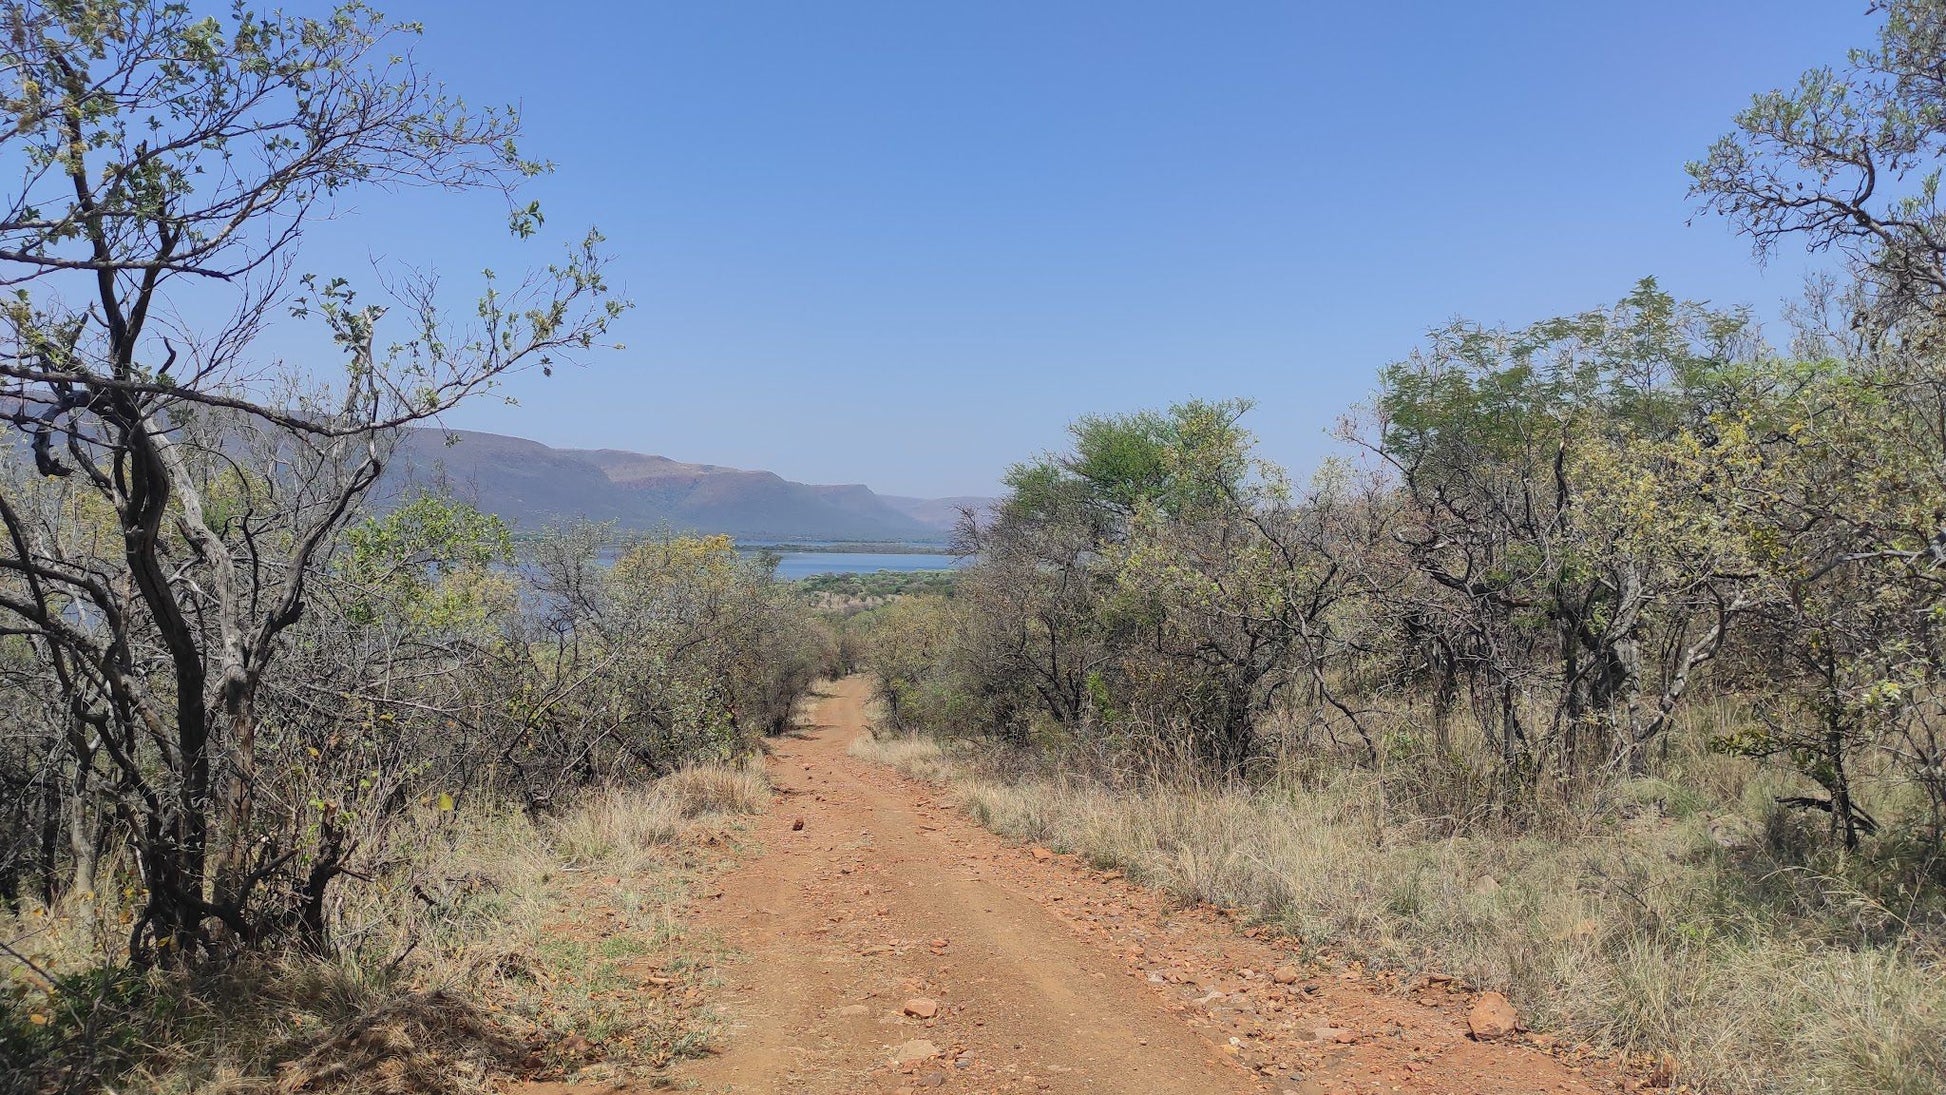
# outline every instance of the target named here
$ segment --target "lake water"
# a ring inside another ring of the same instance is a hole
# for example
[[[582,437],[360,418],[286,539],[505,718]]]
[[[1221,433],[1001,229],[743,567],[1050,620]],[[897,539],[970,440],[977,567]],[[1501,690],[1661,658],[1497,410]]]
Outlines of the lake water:
[[[820,574],[867,574],[882,570],[900,572],[953,569],[966,565],[968,561],[949,555],[929,554],[863,552],[783,552],[776,572],[779,580],[793,581]]]

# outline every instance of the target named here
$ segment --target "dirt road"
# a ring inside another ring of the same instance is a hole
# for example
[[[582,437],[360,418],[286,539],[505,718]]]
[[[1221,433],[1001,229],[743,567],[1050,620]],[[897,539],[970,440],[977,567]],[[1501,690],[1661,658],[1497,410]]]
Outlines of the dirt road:
[[[1469,996],[1439,983],[1417,992],[1399,992],[1358,971],[1304,967],[1271,939],[1254,937],[1214,910],[1181,908],[1107,873],[990,835],[936,796],[944,793],[844,752],[865,725],[866,684],[855,678],[827,687],[804,734],[780,740],[769,767],[780,798],[757,828],[763,850],[722,879],[722,892],[700,899],[697,916],[743,956],[720,971],[727,1028],[720,1055],[680,1067],[677,1083],[703,1092],[1126,1092],[1130,1093],[1589,1092],[1617,1090],[1611,1069],[1557,1057],[1523,1042],[1474,1043],[1464,1033]]]

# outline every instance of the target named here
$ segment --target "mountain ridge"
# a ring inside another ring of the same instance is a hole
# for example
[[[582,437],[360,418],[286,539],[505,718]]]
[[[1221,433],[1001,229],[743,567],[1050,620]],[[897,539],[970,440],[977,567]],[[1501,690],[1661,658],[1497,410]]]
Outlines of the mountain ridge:
[[[610,448],[557,448],[529,439],[480,431],[413,428],[404,430],[381,492],[381,503],[421,486],[442,483],[484,510],[518,525],[531,527],[581,518],[615,523],[628,532],[661,528],[780,540],[941,543],[949,537],[963,507],[982,509],[993,500],[969,496],[934,499],[878,494],[863,484],[811,484],[792,481],[773,471],[682,461],[661,455]]]

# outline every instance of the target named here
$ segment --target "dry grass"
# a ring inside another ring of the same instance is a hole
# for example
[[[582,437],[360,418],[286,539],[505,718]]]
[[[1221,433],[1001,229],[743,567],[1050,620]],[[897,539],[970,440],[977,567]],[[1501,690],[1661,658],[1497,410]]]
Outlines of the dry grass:
[[[1748,764],[1703,756],[1691,757],[1681,786],[1654,779],[1618,786],[1605,807],[1536,836],[1484,831],[1449,836],[1450,826],[1400,807],[1395,781],[1363,772],[1251,791],[1156,786],[1130,791],[1032,768],[965,746],[949,750],[925,738],[861,742],[855,752],[922,778],[951,780],[972,816],[999,832],[1071,852],[1187,899],[1246,909],[1281,927],[1314,954],[1360,958],[1410,972],[1440,971],[1510,992],[1535,1026],[1626,1051],[1674,1053],[1684,1081],[1726,1091],[1799,1095],[1916,1095],[1946,1091],[1946,966],[1937,952],[1895,932],[1897,916],[1833,881],[1781,867],[1769,847],[1791,838],[1786,821],[1765,814],[1772,787]]]
[[[94,928],[70,910],[30,910],[18,922],[0,922],[0,940],[25,939],[20,952],[58,981],[54,988],[18,962],[0,958],[0,1090],[245,1094],[277,1092],[466,1095],[490,1091],[495,1075],[598,1080],[644,1075],[705,1047],[713,1021],[698,999],[715,944],[686,932],[679,916],[686,882],[726,837],[735,815],[759,811],[769,798],[759,769],[741,766],[686,769],[649,788],[600,794],[540,824],[513,813],[425,813],[397,832],[385,868],[370,885],[347,881],[334,908],[340,952],[332,961],[285,956],[193,978],[134,974],[98,964],[120,914],[103,908]]]
[[[909,776],[929,780],[945,779],[957,772],[957,768],[937,739],[916,735],[880,734],[875,731],[857,736],[846,749],[849,755],[890,766]]]
[[[572,864],[599,863],[614,867],[652,860],[683,833],[690,822],[702,817],[757,814],[767,808],[771,794],[759,766],[746,764],[733,766],[712,765],[683,768],[660,781],[651,796],[631,789],[600,792],[547,827],[551,847]]]

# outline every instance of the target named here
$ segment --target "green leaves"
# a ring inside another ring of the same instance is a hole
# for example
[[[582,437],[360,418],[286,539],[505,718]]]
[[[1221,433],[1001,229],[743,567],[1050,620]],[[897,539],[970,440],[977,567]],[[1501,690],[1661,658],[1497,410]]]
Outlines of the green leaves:
[[[512,533],[503,520],[446,496],[428,493],[414,497],[381,517],[371,518],[346,530],[347,553],[343,566],[344,577],[360,592],[350,610],[354,619],[367,622],[393,618],[442,632],[481,626],[492,614],[510,607],[511,591],[506,580],[493,580],[492,569],[513,563]]]
[[[1216,502],[1241,490],[1253,469],[1249,453],[1254,438],[1237,423],[1252,405],[1241,399],[1218,402],[1193,401],[1172,407],[1167,413],[1144,411],[1120,415],[1088,415],[1069,426],[1074,441],[1072,451],[1013,467],[1005,479],[1011,492],[1003,507],[1016,521],[1074,521],[1099,526],[1105,536],[1149,504],[1177,514]]]
[[[1545,461],[1578,430],[1595,429],[1663,436],[1716,407],[1735,400],[1737,368],[1762,348],[1745,312],[1716,310],[1698,302],[1679,302],[1646,278],[1614,307],[1546,320],[1522,328],[1492,329],[1461,321],[1433,334],[1427,347],[1383,369],[1377,405],[1383,425],[1380,447],[1395,463],[1429,475],[1462,474],[1483,461]]]
[[[1805,71],[1793,87],[1759,93],[1734,119],[1735,128],[1688,166],[1692,198],[1751,237],[1760,256],[1768,253],[1788,236],[1799,235],[1811,250],[1834,248],[1849,256],[1865,279],[1886,292],[1871,304],[1881,323],[1896,323],[1909,308],[1935,313],[1946,282],[1946,215],[1937,204],[1941,152],[1946,149],[1946,86],[1938,78],[1938,66],[1946,41],[1946,6],[1935,0],[1888,0],[1873,7],[1885,16],[1875,47],[1850,50],[1843,65]]]

